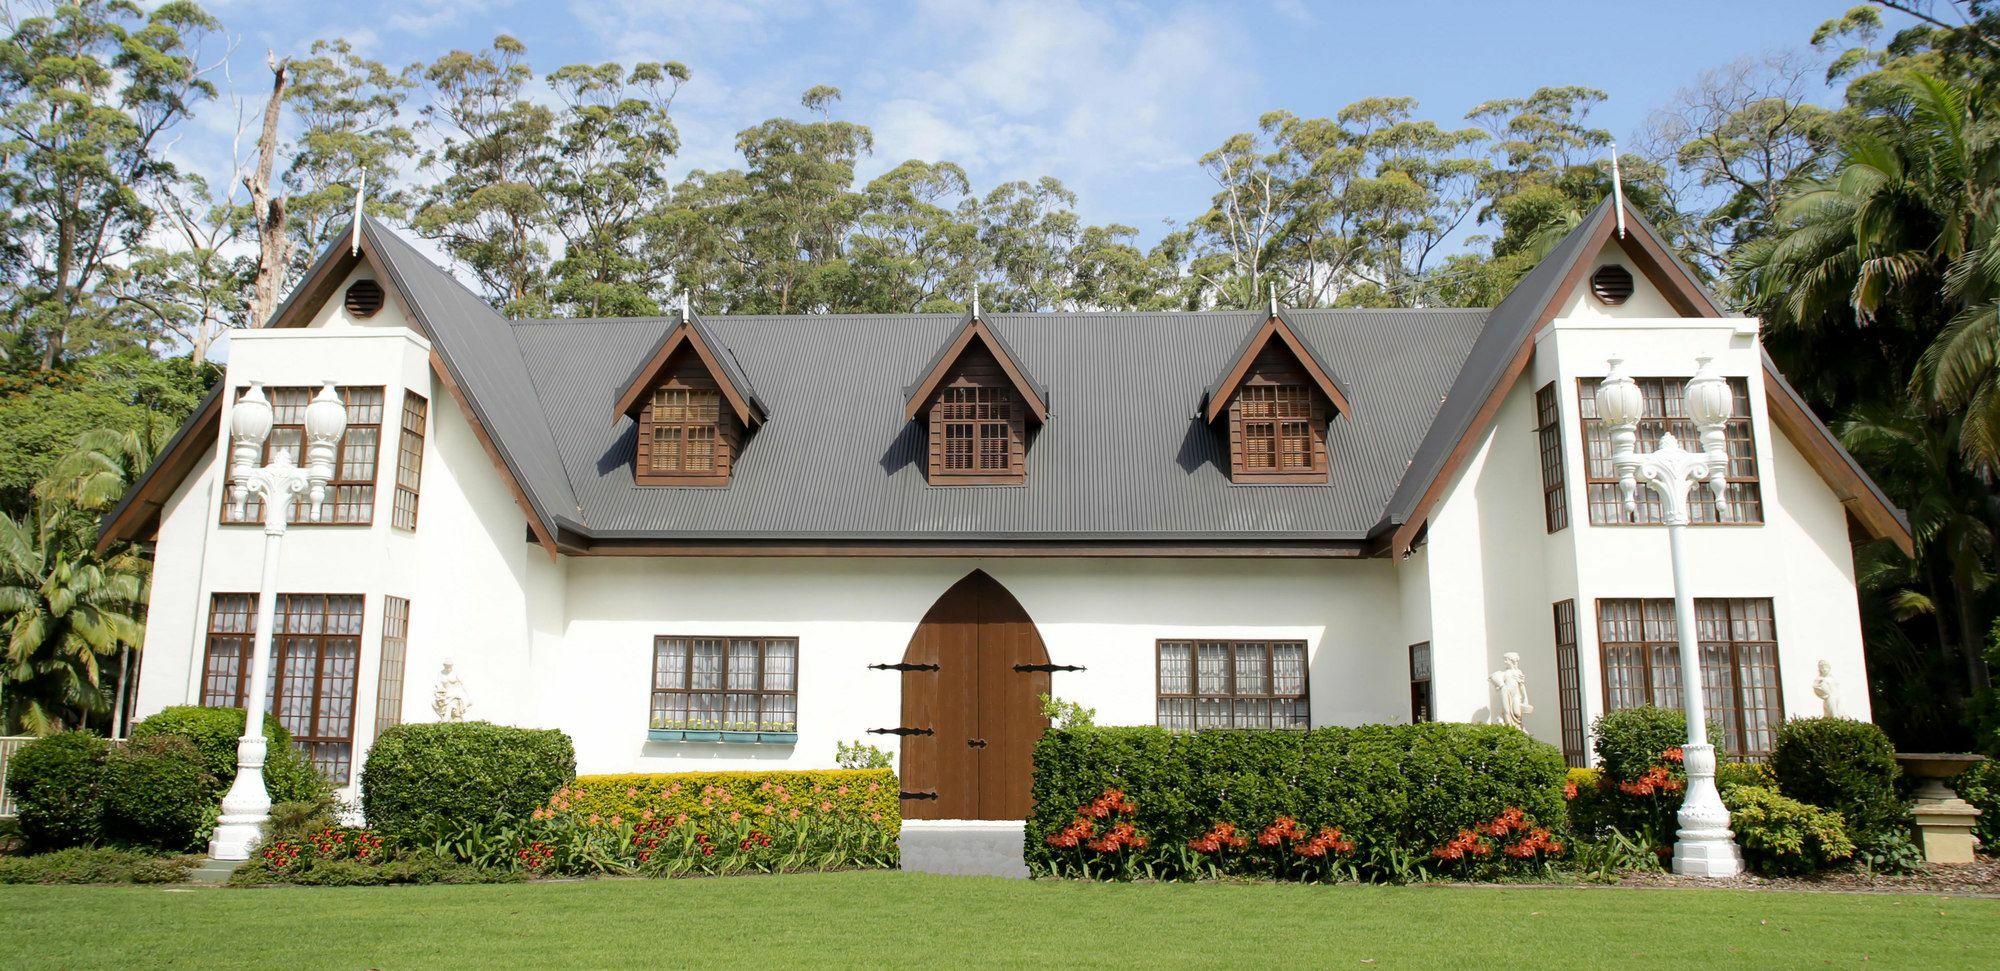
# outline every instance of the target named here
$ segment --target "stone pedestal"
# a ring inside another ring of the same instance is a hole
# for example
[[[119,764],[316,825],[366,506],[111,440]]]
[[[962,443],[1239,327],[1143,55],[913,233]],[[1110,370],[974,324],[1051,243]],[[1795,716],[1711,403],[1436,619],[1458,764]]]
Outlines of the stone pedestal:
[[[1909,775],[1922,780],[1915,793],[1913,812],[1918,837],[1926,862],[1944,864],[1974,862],[1977,843],[1973,830],[1980,811],[1959,797],[1946,783],[1984,759],[1975,755],[1897,753],[1897,761]]]
[[[1976,840],[1973,830],[1980,811],[1961,799],[1953,798],[1933,801],[1920,800],[1913,811],[1919,840],[1926,861],[1932,863],[1970,863],[1975,861]]]

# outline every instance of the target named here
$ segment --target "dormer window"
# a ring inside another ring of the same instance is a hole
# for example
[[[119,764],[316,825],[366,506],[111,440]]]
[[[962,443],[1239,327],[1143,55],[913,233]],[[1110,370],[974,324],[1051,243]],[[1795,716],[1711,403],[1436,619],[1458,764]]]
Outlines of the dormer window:
[[[667,334],[623,390],[618,406],[618,418],[631,417],[636,425],[633,448],[633,481],[638,486],[727,486],[749,432],[764,420],[764,413],[741,370],[708,333],[697,317],[687,316]]]
[[[1232,437],[1242,442],[1241,473],[1249,475],[1325,473],[1325,416],[1316,410],[1312,390],[1304,383],[1246,385],[1231,406]]]
[[[645,455],[642,475],[718,477],[726,480],[732,455],[727,445],[730,436],[720,405],[721,393],[713,388],[685,387],[658,387],[640,418]]]
[[[939,353],[910,392],[906,403],[908,416],[926,430],[927,446],[926,477],[932,486],[981,485],[1014,485],[1024,483],[1029,422],[1047,421],[1046,395],[1029,378],[1007,346],[977,315],[967,315],[952,340]]]
[[[1212,425],[1219,425],[1226,436],[1230,478],[1239,484],[1324,483],[1328,480],[1328,426],[1335,413],[1349,414],[1347,397],[1323,365],[1279,314],[1275,313],[1254,331],[1209,393],[1205,416]]]
[[[930,410],[931,478],[971,476],[991,480],[1022,481],[1025,429],[1017,394],[1003,383],[982,384],[969,382],[940,390]]]

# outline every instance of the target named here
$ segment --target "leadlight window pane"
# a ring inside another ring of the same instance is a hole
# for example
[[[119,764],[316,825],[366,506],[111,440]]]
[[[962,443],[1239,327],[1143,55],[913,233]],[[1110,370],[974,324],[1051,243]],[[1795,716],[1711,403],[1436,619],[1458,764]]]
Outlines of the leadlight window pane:
[[[1567,528],[1568,514],[1561,443],[1560,418],[1555,384],[1551,382],[1538,390],[1536,395],[1538,448],[1542,474],[1546,531],[1551,533]]]
[[[1747,378],[1726,378],[1732,391],[1733,411],[1725,427],[1725,438],[1731,459],[1726,498],[1732,523],[1762,523],[1762,508]],[[1586,486],[1592,524],[1622,524],[1626,522],[1616,476],[1611,467],[1609,435],[1595,413],[1596,378],[1585,378],[1578,381],[1580,413],[1584,432],[1587,472]],[[1698,448],[1698,437],[1684,410],[1685,378],[1637,378],[1645,406],[1637,431],[1636,450],[1643,454],[1655,450],[1663,433],[1672,432],[1688,449]],[[1690,493],[1690,519],[1694,524],[1719,522],[1713,497],[1704,487]],[[1661,523],[1664,511],[1656,495],[1643,487],[1637,491],[1637,524]]]
[[[789,732],[796,731],[797,641],[789,638],[688,638],[659,636],[654,640],[653,691],[650,727],[655,729]]]
[[[1162,642],[1159,646],[1159,691],[1163,694],[1193,694],[1193,681],[1191,659],[1192,645],[1186,642]]]
[[[347,430],[334,452],[334,478],[329,484],[327,515],[316,522],[309,516],[304,497],[295,498],[289,521],[295,526],[331,523],[365,525],[372,521],[376,472],[379,458],[384,395],[382,387],[338,387],[347,415]],[[283,387],[265,389],[273,410],[273,428],[265,444],[263,462],[268,463],[285,453],[297,464],[304,464],[304,412],[318,388]],[[250,496],[242,516],[237,516],[225,488],[221,521],[225,523],[256,523],[263,519],[261,498]],[[247,388],[237,390],[239,397]]]
[[[721,417],[719,390],[707,388],[662,387],[654,390],[649,418],[651,425],[647,469],[652,473],[705,475],[715,472],[718,427]]]
[[[389,595],[384,601],[382,656],[378,677],[377,705],[375,719],[375,732],[378,737],[383,730],[401,723],[401,711],[403,702],[409,609],[409,600]]]
[[[1723,725],[1719,747],[1737,759],[1762,759],[1769,754],[1774,726],[1782,717],[1782,703],[1771,600],[1762,598],[1696,599],[1696,631],[1705,701],[1711,719]],[[1681,704],[1677,639],[1671,599],[1599,601],[1600,639],[1604,654],[1607,711],[1648,704],[1677,709]],[[1619,640],[1633,634],[1633,617],[1641,617],[1638,641]],[[1639,656],[1651,662],[1638,668]]]
[[[1204,728],[1303,728],[1307,726],[1305,646],[1303,642],[1223,641],[1196,642],[1163,640],[1156,643],[1159,686],[1156,716],[1161,726],[1181,730]]]
[[[267,677],[267,710],[294,735],[294,742],[329,780],[343,786],[350,776],[363,601],[359,595],[281,594],[275,610],[277,629],[273,633],[271,665]],[[243,707],[248,685],[247,670],[257,597],[245,594],[216,594],[212,600],[209,641],[204,666],[202,704],[215,707]]]

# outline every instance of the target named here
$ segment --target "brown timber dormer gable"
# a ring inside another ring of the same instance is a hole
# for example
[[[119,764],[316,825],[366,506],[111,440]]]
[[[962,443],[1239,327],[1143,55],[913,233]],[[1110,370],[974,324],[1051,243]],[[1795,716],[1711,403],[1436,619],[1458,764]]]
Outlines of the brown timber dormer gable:
[[[726,486],[747,434],[764,420],[764,412],[748,382],[727,351],[707,334],[698,317],[688,314],[670,330],[620,393],[615,418],[630,417],[637,423],[632,458],[634,483],[641,486]]]
[[[978,316],[970,315],[908,392],[905,416],[922,424],[927,445],[926,477],[930,485],[1011,485],[1025,482],[1025,461],[1030,423],[1042,425],[1048,418],[1047,393],[1033,382],[1004,341]]]
[[[1281,310],[1276,310],[1251,334],[1208,393],[1202,414],[1211,427],[1224,421],[1232,481],[1243,484],[1323,483],[1328,482],[1327,425],[1336,413],[1345,416],[1352,412],[1346,395],[1330,371],[1284,318]]]

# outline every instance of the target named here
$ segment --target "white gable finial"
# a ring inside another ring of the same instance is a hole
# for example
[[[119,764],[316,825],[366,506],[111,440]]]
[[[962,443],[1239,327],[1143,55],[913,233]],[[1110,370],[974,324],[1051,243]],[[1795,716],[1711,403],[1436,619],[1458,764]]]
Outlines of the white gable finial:
[[[980,319],[981,315],[980,301],[978,284],[975,282],[972,288],[972,308],[971,315],[973,319]]]
[[[1270,311],[1270,316],[1274,317],[1278,316],[1278,306],[1275,283],[1272,283],[1269,289]]]
[[[1616,142],[1610,144],[1611,156],[1611,167],[1613,196],[1617,233],[1622,240],[1626,235],[1625,208]]]
[[[685,319],[691,318],[692,312],[691,288],[684,288],[681,308]]]
[[[365,170],[358,176],[355,199],[355,209],[351,242],[351,255],[358,255],[361,236],[361,222],[364,211],[365,187]]]

